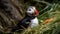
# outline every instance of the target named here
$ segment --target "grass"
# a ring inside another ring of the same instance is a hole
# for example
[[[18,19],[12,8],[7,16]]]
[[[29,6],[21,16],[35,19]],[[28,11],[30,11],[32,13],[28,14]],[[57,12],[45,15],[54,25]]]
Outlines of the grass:
[[[59,15],[60,15],[60,10],[59,9],[60,8],[60,5],[56,4],[57,6],[54,7],[54,8],[52,8],[51,9],[43,13],[42,15],[38,16],[39,19],[39,24],[40,24],[38,27],[32,28],[33,29],[29,28],[22,32],[21,34],[58,34],[60,30],[59,27],[60,28],[59,24],[60,25],[60,16]],[[47,16],[49,16],[48,18]],[[46,14],[46,13],[48,13]],[[59,6],[59,7],[58,6]],[[47,14],[48,14],[48,15]],[[47,15],[47,16],[46,15]],[[48,22],[47,22],[48,21]],[[46,22],[47,22],[47,23]],[[57,31],[57,32],[56,32]],[[18,34],[19,34],[19,33]]]

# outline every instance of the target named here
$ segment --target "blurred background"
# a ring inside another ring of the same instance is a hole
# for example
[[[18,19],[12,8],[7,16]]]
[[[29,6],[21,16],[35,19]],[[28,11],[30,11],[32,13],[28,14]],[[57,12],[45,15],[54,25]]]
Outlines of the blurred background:
[[[40,24],[38,27],[34,28],[30,29],[32,28],[29,28],[25,30],[22,32],[15,32],[12,34],[60,34],[60,0],[0,0],[0,34],[5,34],[9,33],[14,26],[16,26],[16,25],[19,21],[20,20],[24,18],[25,17],[25,13],[29,5],[30,6],[35,6],[38,10],[40,13],[38,17],[39,21],[39,25]]]

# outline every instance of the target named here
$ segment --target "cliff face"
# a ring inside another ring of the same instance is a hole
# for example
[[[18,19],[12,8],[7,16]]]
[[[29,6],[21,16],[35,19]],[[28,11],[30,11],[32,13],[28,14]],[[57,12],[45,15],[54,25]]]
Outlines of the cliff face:
[[[13,28],[11,27],[16,25],[17,22],[18,24],[18,21],[22,19],[24,17],[23,12],[25,11],[22,10],[23,8],[22,4],[23,5],[22,3],[21,5],[22,1],[16,0],[0,0],[0,31],[4,31],[3,32],[7,30],[5,29],[10,30],[8,29]]]

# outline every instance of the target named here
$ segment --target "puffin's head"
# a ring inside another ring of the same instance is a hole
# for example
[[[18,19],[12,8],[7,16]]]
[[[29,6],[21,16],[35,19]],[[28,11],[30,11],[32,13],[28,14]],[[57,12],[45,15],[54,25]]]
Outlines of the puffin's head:
[[[39,13],[35,7],[33,6],[29,6],[27,10],[27,13],[30,14],[34,14],[34,12],[37,16]]]

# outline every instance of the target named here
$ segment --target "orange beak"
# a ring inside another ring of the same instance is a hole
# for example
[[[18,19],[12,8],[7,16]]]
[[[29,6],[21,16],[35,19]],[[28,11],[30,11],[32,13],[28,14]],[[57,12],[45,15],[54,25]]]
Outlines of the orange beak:
[[[37,17],[39,14],[39,12],[36,8],[35,13]]]

